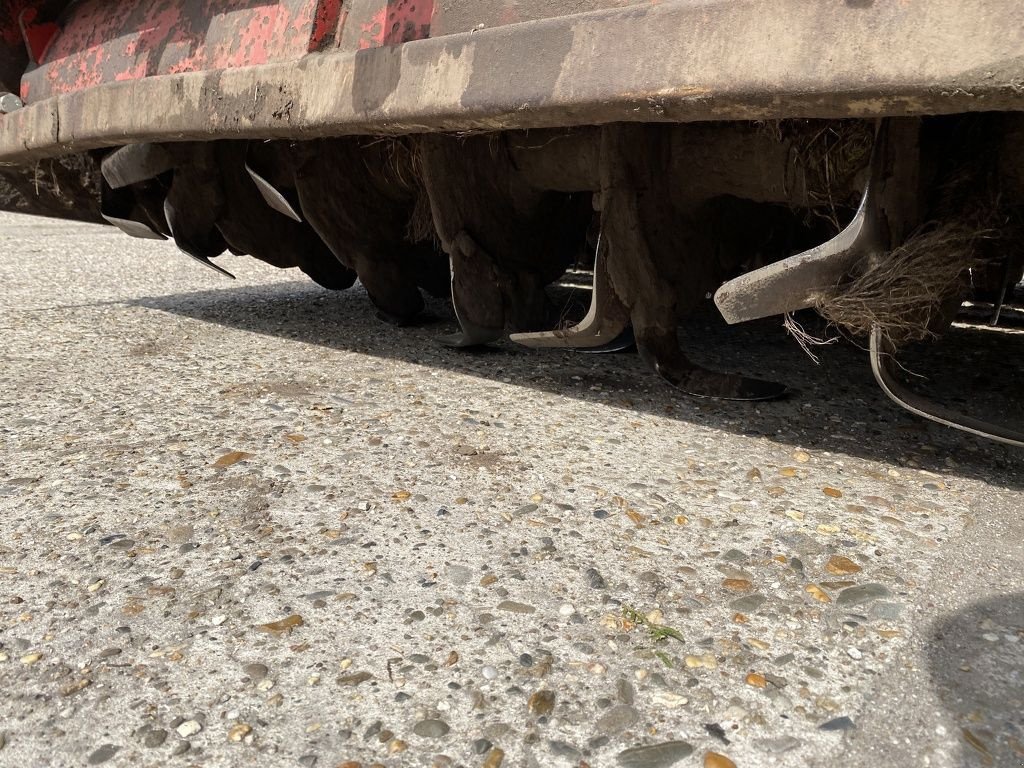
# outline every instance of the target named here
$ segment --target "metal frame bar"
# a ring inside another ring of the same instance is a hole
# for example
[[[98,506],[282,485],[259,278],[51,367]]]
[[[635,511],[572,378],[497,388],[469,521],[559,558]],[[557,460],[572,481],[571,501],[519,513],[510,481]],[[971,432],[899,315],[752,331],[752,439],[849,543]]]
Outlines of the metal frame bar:
[[[362,51],[312,54],[297,62],[153,77],[107,85],[35,103],[0,119],[0,161],[10,163],[93,148],[144,141],[208,140],[219,138],[312,138],[317,136],[540,128],[628,121],[682,121],[863,117],[1024,109],[1024,32],[1018,0],[914,0],[863,4],[793,0],[686,0],[560,17]]]

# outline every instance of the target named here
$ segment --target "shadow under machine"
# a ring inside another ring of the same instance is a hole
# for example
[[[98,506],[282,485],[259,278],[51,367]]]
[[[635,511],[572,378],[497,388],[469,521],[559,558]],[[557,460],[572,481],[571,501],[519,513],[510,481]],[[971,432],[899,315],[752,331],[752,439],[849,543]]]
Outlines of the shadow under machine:
[[[935,0],[913,3],[849,0],[583,0],[569,14],[554,0],[236,0],[197,3],[180,0],[10,0],[0,8],[0,204],[12,210],[109,222],[135,238],[170,239],[186,254],[216,271],[221,253],[247,254],[281,268],[297,268],[328,289],[345,290],[359,278],[381,320],[399,325],[417,322],[427,294],[451,297],[460,330],[442,342],[470,348],[507,338],[521,345],[609,352],[635,347],[657,375],[689,396],[765,401],[786,394],[787,386],[695,365],[680,346],[678,327],[710,295],[729,324],[778,315],[800,336],[797,313],[815,310],[841,332],[862,340],[876,379],[889,397],[922,417],[1003,442],[1024,446],[1024,435],[1007,424],[986,422],[940,404],[908,387],[896,361],[901,346],[941,337],[967,302],[991,325],[1021,321],[1024,229],[1024,32],[1018,0]],[[575,314],[554,308],[550,287],[568,276],[587,281],[590,296]]]

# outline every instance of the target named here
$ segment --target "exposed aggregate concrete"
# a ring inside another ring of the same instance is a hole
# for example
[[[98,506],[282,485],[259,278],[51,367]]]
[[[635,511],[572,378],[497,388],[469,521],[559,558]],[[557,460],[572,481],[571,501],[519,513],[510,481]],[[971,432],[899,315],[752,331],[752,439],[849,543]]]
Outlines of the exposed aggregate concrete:
[[[921,424],[889,404],[873,385],[864,354],[849,345],[827,347],[817,368],[771,323],[728,331],[703,316],[688,329],[695,358],[799,385],[795,399],[756,405],[685,400],[661,385],[635,357],[536,353],[507,346],[476,356],[448,350],[432,340],[454,326],[444,305],[431,306],[440,319],[417,329],[392,329],[376,321],[361,290],[334,294],[243,257],[222,258],[240,281],[226,282],[163,244],[134,242],[107,228],[0,214],[0,694],[0,766],[700,766],[1013,766],[1024,760],[1024,536],[1021,453]],[[1020,338],[961,328],[940,360],[969,359],[978,347],[1019,351]],[[975,393],[975,381],[937,381],[955,396]],[[967,404],[995,408],[979,394]]]

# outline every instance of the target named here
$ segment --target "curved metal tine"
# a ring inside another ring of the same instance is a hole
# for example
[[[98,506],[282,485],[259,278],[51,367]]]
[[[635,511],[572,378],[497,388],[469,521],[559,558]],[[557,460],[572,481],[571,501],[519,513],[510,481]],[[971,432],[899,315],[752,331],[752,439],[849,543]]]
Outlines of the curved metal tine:
[[[856,262],[877,247],[879,221],[881,166],[885,158],[884,144],[888,137],[888,122],[882,119],[877,130],[870,165],[870,174],[857,211],[849,225],[833,238],[817,247],[742,275],[723,284],[715,293],[714,302],[729,325],[812,307],[817,294],[836,285]]]
[[[1013,271],[1013,265],[1011,259],[1007,256],[1003,279],[999,295],[993,309],[993,312],[989,322],[989,327],[994,327],[998,326],[1002,310],[1004,306],[1007,294],[1011,288],[1010,284]]]
[[[582,354],[607,354],[631,351],[636,351],[636,339],[632,325],[628,325],[624,331],[612,341],[602,346],[589,348],[585,347],[578,348],[576,351]]]
[[[454,334],[439,337],[438,341],[447,347],[459,349],[467,349],[477,347],[482,347],[501,338],[501,332],[495,333],[493,329],[470,325],[468,326],[460,321],[461,331]]]
[[[124,146],[107,155],[101,162],[101,174],[112,189],[119,189],[135,184],[147,181],[175,168],[179,163],[179,159],[163,145],[152,143],[139,143]]]
[[[455,286],[458,274],[454,255],[449,255],[452,303],[460,329],[457,333],[441,337],[437,340],[444,345],[453,348],[464,348],[482,347],[501,338],[504,334],[504,327],[492,327],[478,324],[469,319],[469,314],[461,304],[460,293]],[[452,247],[459,250],[461,257],[458,261],[464,265],[473,264],[473,258],[478,266],[485,257],[475,240],[463,230],[454,240]],[[482,273],[473,276],[463,275],[464,279],[480,278]],[[492,295],[491,299],[500,302],[501,297]]]
[[[213,263],[208,257],[192,253],[188,250],[179,244],[179,249],[191,258],[201,264],[215,271],[232,279],[236,279],[234,275],[225,269]],[[174,236],[176,213],[175,209],[165,200],[164,207],[164,211],[167,222],[173,236]]]
[[[637,339],[638,350],[643,361],[651,368],[669,385],[688,395],[710,399],[744,401],[759,401],[777,399],[789,394],[790,390],[785,384],[750,378],[741,375],[710,370],[695,364],[689,360],[680,348],[675,334],[655,334],[647,337],[641,332]]]
[[[451,262],[452,284],[452,303],[460,329],[457,333],[439,337],[437,341],[446,346],[452,348],[465,349],[484,346],[501,338],[503,334],[503,329],[481,326],[469,321],[464,310],[460,309],[458,294],[455,289],[455,265]]]
[[[129,191],[119,191],[113,188],[105,178],[101,182],[100,202],[102,218],[129,236],[141,239],[166,240],[165,236],[155,230],[147,223],[126,217],[131,213],[131,203],[126,204],[125,196],[133,194]]]
[[[161,240],[167,239],[161,234],[152,229],[148,224],[134,220],[121,218],[103,213],[101,213],[102,218],[129,236],[140,239]]]
[[[1024,447],[1024,433],[1008,428],[976,419],[932,402],[906,388],[900,381],[896,372],[892,348],[886,341],[878,327],[872,330],[870,341],[870,351],[872,371],[878,384],[889,398],[905,409],[921,417],[955,429],[1017,447]]]
[[[253,169],[247,157],[244,167],[252,179],[264,200],[270,208],[298,222],[302,222],[302,218],[285,196],[257,171]]]
[[[666,365],[659,361],[654,365],[654,370],[666,383],[690,396],[718,400],[754,402],[780,399],[790,394],[790,389],[784,384],[732,374],[717,372],[698,367],[680,370],[670,364]]]
[[[532,348],[600,348],[615,342],[629,326],[629,315],[613,291],[607,272],[607,245],[603,236],[599,236],[594,265],[594,281],[590,306],[587,314],[581,322],[575,326],[561,330],[510,334],[510,341]]]

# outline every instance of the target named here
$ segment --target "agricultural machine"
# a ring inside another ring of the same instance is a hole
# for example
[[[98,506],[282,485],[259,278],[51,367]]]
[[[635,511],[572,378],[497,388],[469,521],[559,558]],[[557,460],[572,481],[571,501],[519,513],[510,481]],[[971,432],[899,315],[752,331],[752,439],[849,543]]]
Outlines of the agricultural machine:
[[[4,0],[0,19],[0,202],[15,210],[106,221],[134,237],[170,239],[186,254],[216,271],[221,253],[247,254],[281,268],[298,268],[324,287],[341,290],[360,280],[380,319],[400,325],[416,322],[427,294],[450,296],[461,330],[443,341],[458,348],[484,345],[506,336],[522,345],[608,351],[632,345],[666,382],[692,396],[744,400],[772,399],[786,393],[780,384],[701,368],[680,349],[677,327],[710,294],[729,323],[814,308],[846,333],[864,336],[876,378],[890,397],[924,417],[1005,442],[1024,445],[1020,432],[947,409],[912,392],[899,377],[894,353],[904,343],[938,337],[951,325],[966,294],[986,297],[996,321],[1024,273],[1024,16],[1017,0],[396,0]],[[569,320],[552,312],[549,288],[571,269],[592,281],[589,311]]]

